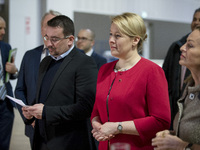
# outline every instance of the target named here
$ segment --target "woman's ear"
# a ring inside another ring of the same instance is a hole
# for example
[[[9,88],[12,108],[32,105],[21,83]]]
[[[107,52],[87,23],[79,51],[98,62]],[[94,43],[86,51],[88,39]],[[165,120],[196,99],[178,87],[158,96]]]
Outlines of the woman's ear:
[[[140,37],[134,37],[132,41],[133,46],[136,47],[138,44],[140,40]]]

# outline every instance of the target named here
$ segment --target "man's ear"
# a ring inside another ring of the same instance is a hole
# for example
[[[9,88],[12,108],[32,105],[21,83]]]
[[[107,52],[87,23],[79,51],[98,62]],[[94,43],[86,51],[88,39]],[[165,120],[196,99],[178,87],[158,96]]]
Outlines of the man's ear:
[[[73,45],[73,44],[75,40],[74,36],[71,36],[67,39],[69,39],[68,43],[69,41],[69,45]]]
[[[93,41],[92,39],[91,46],[93,47],[95,43],[94,39]]]

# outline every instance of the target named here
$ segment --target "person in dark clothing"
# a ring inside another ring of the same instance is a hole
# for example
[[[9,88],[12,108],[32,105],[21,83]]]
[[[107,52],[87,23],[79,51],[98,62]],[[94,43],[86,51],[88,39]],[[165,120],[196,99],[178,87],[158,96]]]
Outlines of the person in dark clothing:
[[[87,55],[92,57],[96,63],[98,70],[99,70],[102,65],[106,63],[107,63],[107,59],[102,56],[96,53],[93,48],[95,41],[95,35],[94,31],[93,31],[90,29],[81,29],[79,32],[76,40],[77,40],[76,44],[77,48],[82,49],[85,53]]]
[[[190,75],[190,71],[184,66],[181,66],[179,63],[181,53],[180,50],[181,46],[186,43],[187,38],[189,34],[183,36],[180,40],[173,42],[169,49],[164,61],[163,65],[162,67],[165,73],[168,83],[168,89],[170,102],[171,112],[171,120],[173,121],[175,116],[178,111],[178,109],[177,100],[180,98],[185,87],[185,85],[184,80]],[[191,28],[192,32],[197,26],[200,26],[200,8],[199,8],[194,11],[193,19],[191,24]],[[170,129],[173,129],[173,125],[171,122],[171,125]]]
[[[8,99],[5,95],[13,96],[13,90],[10,81],[5,82],[7,81],[5,80],[6,74],[6,72],[10,73],[10,78],[8,79],[16,79],[18,74],[18,70],[14,62],[14,59],[12,59],[13,61],[12,62],[8,62],[9,52],[11,49],[11,45],[7,43],[3,42],[3,38],[5,34],[6,24],[5,20],[0,15],[0,150],[9,150],[10,141],[12,132],[13,123],[14,119],[14,115],[13,108],[15,107],[15,103]]]
[[[44,37],[47,43],[46,45],[51,55],[44,58],[40,64],[37,85],[36,98],[33,106],[23,107],[22,108],[23,113],[28,123],[32,123],[35,119],[35,125],[33,145],[33,150],[67,150],[65,149],[74,150],[78,150],[82,149],[93,150],[92,146],[90,142],[91,134],[88,134],[88,124],[94,103],[95,99],[97,75],[98,71],[94,60],[81,52],[74,46],[74,22],[68,17],[60,14],[49,21],[46,30],[46,34]]]

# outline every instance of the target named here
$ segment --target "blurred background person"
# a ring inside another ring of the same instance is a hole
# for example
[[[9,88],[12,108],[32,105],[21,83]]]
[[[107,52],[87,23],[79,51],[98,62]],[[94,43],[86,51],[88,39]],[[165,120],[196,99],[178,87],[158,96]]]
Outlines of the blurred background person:
[[[155,146],[155,150],[200,150],[200,132],[199,128],[200,108],[199,110],[200,102],[200,26],[199,26],[188,36],[187,41],[180,49],[181,53],[180,59],[179,61],[180,65],[186,66],[191,72],[191,74],[186,80],[187,85],[186,86],[182,96],[178,101],[178,105],[179,111],[176,115],[174,121],[174,130],[175,136],[170,134],[170,131],[164,131],[157,133],[157,137],[152,140],[152,145]]]
[[[6,72],[10,73],[10,79],[16,79],[17,77],[18,71],[15,65],[14,60],[11,60],[14,62],[6,62],[8,61],[9,51],[11,50],[11,46],[7,43],[5,43],[2,41],[5,34],[6,24],[5,20],[0,16],[0,150],[9,150],[10,140],[12,132],[13,123],[14,117],[13,107],[16,105],[12,102],[6,97],[5,96],[6,94],[13,97],[13,94],[12,87],[9,81],[5,83],[5,78]]]
[[[109,43],[112,55],[120,59],[106,64],[100,68],[97,81],[96,98],[91,118],[93,128],[92,132],[94,137],[99,141],[99,150],[109,150],[110,146],[115,143],[128,143],[132,150],[153,150],[151,143],[151,139],[155,136],[158,131],[169,128],[170,124],[170,109],[167,84],[163,69],[156,64],[142,57],[138,53],[142,47],[143,41],[147,38],[145,25],[142,18],[136,14],[132,13],[126,13],[114,17],[111,22]]]
[[[179,40],[174,42],[170,47],[166,56],[162,67],[165,73],[168,83],[168,89],[170,101],[171,113],[171,121],[172,119],[171,126],[171,130],[173,127],[173,120],[175,116],[178,111],[177,100],[181,97],[182,93],[183,92],[185,87],[184,80],[190,75],[190,71],[184,66],[181,66],[179,63],[181,53],[180,51],[180,47],[184,44],[185,44],[187,38],[189,34],[187,34]],[[196,28],[194,27],[200,26],[200,8],[199,8],[195,10],[191,24],[191,29],[192,31]]]
[[[86,55],[91,56],[95,61],[97,65],[98,71],[99,69],[103,64],[107,63],[107,59],[102,56],[98,54],[94,51],[93,47],[95,43],[95,35],[94,31],[93,31],[90,29],[81,29],[78,34],[76,40],[76,44],[77,48],[78,48],[84,51]]]
[[[31,50],[29,50],[25,53],[21,63],[18,79],[15,90],[15,97],[22,100],[26,105],[32,105],[35,99],[36,95],[36,83],[38,79],[38,74],[40,62],[42,61],[42,59],[48,55],[48,50],[46,46],[46,42],[47,41],[43,40],[44,44],[37,47]],[[47,23],[48,21],[56,16],[60,15],[62,14],[56,11],[50,10],[49,12],[45,13],[41,20],[41,30],[42,40],[45,35],[46,35],[46,31]],[[34,129],[32,125],[28,125],[25,121],[25,134],[29,138],[31,146],[32,148],[33,144],[33,137]],[[23,120],[26,121],[22,113],[21,106],[17,104],[17,107]]]

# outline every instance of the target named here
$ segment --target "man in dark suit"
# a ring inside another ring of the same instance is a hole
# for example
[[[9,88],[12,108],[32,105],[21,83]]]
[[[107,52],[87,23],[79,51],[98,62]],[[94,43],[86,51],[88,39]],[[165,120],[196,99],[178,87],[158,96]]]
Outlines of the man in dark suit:
[[[12,86],[11,85],[9,81],[5,83],[5,78],[6,72],[10,73],[10,79],[16,79],[18,70],[17,69],[14,63],[14,59],[12,63],[8,62],[9,50],[11,50],[11,46],[9,44],[5,43],[2,41],[5,34],[5,30],[6,26],[5,20],[0,16],[0,65],[2,70],[3,68],[3,78],[0,79],[0,88],[2,91],[1,87],[5,86],[6,92],[7,95],[12,96],[13,96]],[[0,139],[0,150],[9,150],[10,141],[12,130],[13,123],[14,117],[13,108],[15,104],[12,102],[7,98],[2,98],[0,93],[0,96]]]
[[[46,34],[44,38],[47,42],[47,46],[51,55],[44,58],[40,65],[38,79],[35,105],[26,107],[22,107],[23,113],[29,123],[31,123],[36,118],[35,128],[34,145],[34,150],[67,150],[65,149],[74,150],[86,149],[88,150],[92,149],[89,139],[91,134],[88,134],[88,124],[95,98],[97,74],[98,70],[94,61],[91,57],[86,56],[74,47],[74,25],[72,20],[66,16],[60,15],[50,20],[47,27]]]
[[[45,45],[42,45],[26,52],[22,60],[22,61],[19,73],[18,78],[17,84],[15,90],[15,97],[22,100],[26,105],[32,105],[36,96],[36,85],[39,68],[40,63],[42,60],[47,54],[47,50]],[[42,37],[45,36],[46,32],[46,28],[47,24],[48,21],[56,16],[61,15],[60,13],[56,11],[51,10],[43,15],[41,22],[41,33]],[[32,148],[33,140],[33,136],[34,130],[32,125],[25,125],[25,135],[29,137],[30,143]],[[21,106],[19,105],[17,105],[17,107],[20,113],[23,120],[25,120],[25,119],[22,113]],[[46,42],[45,40],[44,43]]]
[[[93,49],[93,48],[95,41],[95,36],[94,31],[93,31],[90,29],[81,29],[79,32],[76,40],[77,40],[76,44],[77,48],[82,49],[85,53],[87,55],[92,57],[95,61],[98,69],[100,69],[100,68],[103,64],[107,63],[107,59],[102,56],[96,53]]]

